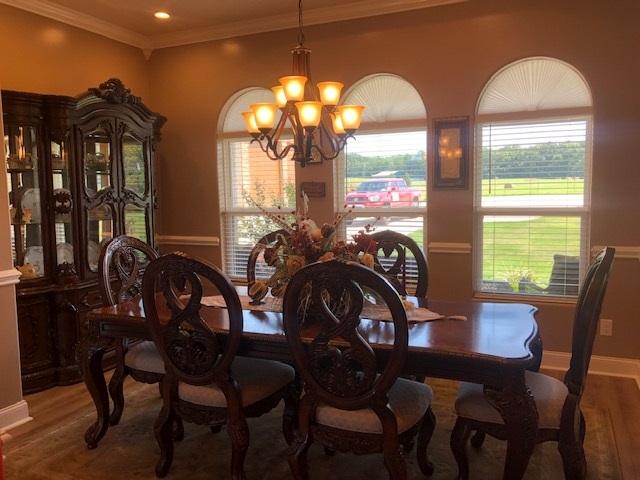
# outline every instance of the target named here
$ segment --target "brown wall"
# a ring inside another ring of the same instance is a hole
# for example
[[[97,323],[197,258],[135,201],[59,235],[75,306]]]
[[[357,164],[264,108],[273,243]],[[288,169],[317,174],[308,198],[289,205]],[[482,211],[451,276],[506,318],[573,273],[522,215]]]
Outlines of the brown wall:
[[[594,92],[595,128],[591,245],[640,245],[640,162],[636,157],[640,147],[640,94],[640,64],[637,60],[640,32],[637,27],[640,5],[636,0],[605,2],[598,0],[475,0],[467,3],[307,28],[308,46],[314,50],[312,71],[316,80],[330,78],[351,84],[369,73],[384,72],[399,74],[414,84],[424,99],[429,119],[474,114],[476,102],[484,84],[499,67],[522,57],[541,55],[560,58],[574,65],[584,74]],[[271,86],[290,69],[289,49],[295,44],[295,32],[283,31],[155,51],[150,62],[151,106],[168,117],[160,149],[161,179],[161,233],[169,235],[221,235],[217,193],[216,146],[217,120],[224,103],[234,92],[249,86]],[[617,260],[603,316],[614,319],[614,337],[599,337],[596,348],[597,354],[640,358],[640,303],[635,299],[640,291],[640,262],[629,259]],[[473,243],[473,191],[429,191],[428,241]],[[430,294],[437,297],[467,298],[472,295],[472,255],[432,254],[429,259],[431,271]],[[539,321],[547,349],[568,351],[573,306],[540,303]],[[332,164],[298,170],[298,180],[322,179],[332,186]],[[324,220],[333,207],[331,187],[324,203],[312,202],[312,215]],[[220,264],[220,248],[199,248],[199,252]]]

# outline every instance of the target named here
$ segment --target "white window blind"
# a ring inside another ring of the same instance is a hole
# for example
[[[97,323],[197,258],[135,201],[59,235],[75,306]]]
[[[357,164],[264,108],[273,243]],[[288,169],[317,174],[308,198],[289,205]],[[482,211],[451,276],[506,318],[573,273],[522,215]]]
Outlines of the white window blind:
[[[229,138],[222,142],[223,167],[220,177],[221,207],[223,231],[224,259],[224,269],[232,278],[245,278],[248,257],[252,248],[262,236],[279,228],[246,199],[248,195],[266,209],[275,213],[286,214],[295,209],[295,165],[287,159],[280,161],[270,160],[255,143],[251,144],[248,138]]]
[[[492,123],[479,125],[479,149],[477,171],[477,191],[479,195],[478,221],[481,250],[479,289],[484,292],[534,295],[577,296],[581,270],[586,261],[588,237],[588,176],[590,164],[590,118],[556,120]]]

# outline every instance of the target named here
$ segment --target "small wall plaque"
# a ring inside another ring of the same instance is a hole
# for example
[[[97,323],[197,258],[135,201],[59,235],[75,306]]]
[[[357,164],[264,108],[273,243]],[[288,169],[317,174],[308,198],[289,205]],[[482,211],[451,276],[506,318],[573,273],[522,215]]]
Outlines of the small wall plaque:
[[[324,198],[326,194],[326,186],[325,182],[301,182],[301,192],[305,192],[309,198]]]

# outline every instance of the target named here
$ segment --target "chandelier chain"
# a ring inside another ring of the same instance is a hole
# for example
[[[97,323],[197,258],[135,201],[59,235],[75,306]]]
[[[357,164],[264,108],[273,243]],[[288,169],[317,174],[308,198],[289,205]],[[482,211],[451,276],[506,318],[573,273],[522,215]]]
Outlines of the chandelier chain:
[[[304,25],[303,26],[302,0],[298,0],[298,14],[299,12],[298,19],[299,28],[298,35],[298,42],[299,46],[303,46],[305,41],[305,37],[303,29]]]

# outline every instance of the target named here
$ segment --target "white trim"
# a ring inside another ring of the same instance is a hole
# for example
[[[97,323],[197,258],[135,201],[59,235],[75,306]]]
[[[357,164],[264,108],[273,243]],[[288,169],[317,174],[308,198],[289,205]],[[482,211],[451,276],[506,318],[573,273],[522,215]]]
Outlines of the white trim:
[[[32,420],[33,419],[29,415],[28,403],[24,400],[20,401],[7,407],[0,409],[0,435],[4,435],[9,430]]]
[[[428,252],[431,253],[461,254],[470,254],[472,251],[472,245],[469,243],[440,242],[430,242],[428,245]]]
[[[615,258],[634,259],[640,261],[640,246],[614,246],[615,250]],[[591,248],[592,256],[605,248],[604,246],[596,245]]]
[[[254,34],[288,29],[298,27],[297,11],[292,10],[290,13],[242,20],[225,24],[152,36],[153,48],[158,49]],[[304,18],[305,26],[314,25],[395,13],[450,4],[465,2],[469,0],[365,0],[336,6],[316,8],[305,11]]]
[[[13,268],[6,270],[0,270],[0,287],[4,286],[13,285],[19,283],[21,274],[17,269]]]
[[[0,0],[1,3],[58,21],[142,49],[148,59],[154,49],[158,49],[280,30],[294,28],[298,25],[297,13],[294,9],[290,13],[242,20],[207,27],[147,36],[70,8],[64,7],[47,0]],[[305,25],[314,25],[382,15],[464,2],[470,0],[363,0],[343,5],[311,9],[305,12]]]
[[[200,246],[220,247],[220,239],[216,236],[184,236],[162,235],[156,235],[156,242],[165,245],[177,245]]]
[[[128,29],[103,20],[94,16],[82,13],[70,8],[59,5],[47,0],[0,0],[1,3],[42,16],[109,38],[144,50],[148,50],[152,48],[152,40],[148,37]]]
[[[635,359],[592,355],[589,370],[589,374],[618,377],[631,378],[635,380],[638,387],[640,390],[640,359]],[[571,356],[571,353],[552,351],[544,351],[542,363],[541,367],[552,370],[560,370],[564,371],[568,370]]]

